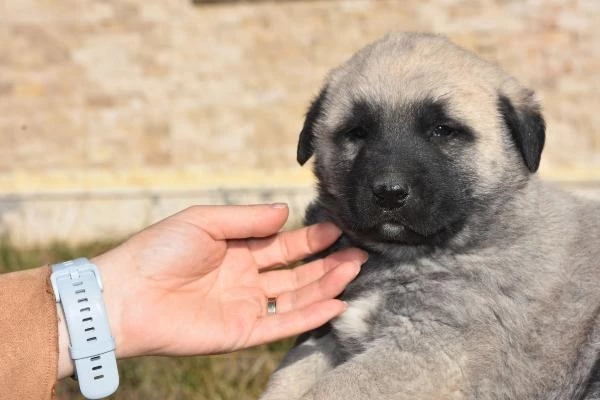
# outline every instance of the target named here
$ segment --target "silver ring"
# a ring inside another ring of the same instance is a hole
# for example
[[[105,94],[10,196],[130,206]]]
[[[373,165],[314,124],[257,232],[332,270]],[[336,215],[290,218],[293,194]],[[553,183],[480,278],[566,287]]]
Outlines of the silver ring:
[[[276,305],[277,299],[274,297],[269,297],[271,298],[267,298],[267,313],[268,315],[272,315],[276,314]]]

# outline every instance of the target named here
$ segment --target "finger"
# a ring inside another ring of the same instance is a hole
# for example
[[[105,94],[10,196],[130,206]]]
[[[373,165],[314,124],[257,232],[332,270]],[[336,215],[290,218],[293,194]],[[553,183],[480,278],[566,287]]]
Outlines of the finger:
[[[192,206],[176,214],[172,218],[184,221],[195,225],[210,234],[215,240],[232,239],[242,239],[258,237],[265,237],[273,235],[281,229],[287,219],[289,213],[288,206],[282,203],[254,205],[214,206]]]
[[[342,301],[335,299],[330,299],[317,303],[313,304],[303,309],[294,311],[287,313],[261,318],[258,322],[250,337],[246,346],[252,346],[281,339],[299,334],[318,327],[335,317],[341,314],[347,309],[347,305]]]
[[[296,290],[308,284],[317,280],[334,268],[345,262],[354,262],[362,265],[366,261],[368,256],[366,252],[355,248],[348,248],[332,254],[323,259],[319,259],[292,269],[277,270],[265,272],[260,274],[260,279],[261,285],[265,293],[270,297],[277,296],[283,292]]]
[[[325,222],[294,230],[280,233],[272,237],[263,239],[249,240],[247,244],[257,265],[261,268],[271,267],[279,265],[285,265],[325,249],[334,243],[341,234],[341,230],[331,223]]]
[[[340,265],[327,273],[321,278],[299,289],[282,293],[276,297],[277,305],[277,313],[286,313],[295,310],[302,309],[312,304],[338,296],[344,289],[358,274],[360,270],[360,265],[353,262],[349,262]]]

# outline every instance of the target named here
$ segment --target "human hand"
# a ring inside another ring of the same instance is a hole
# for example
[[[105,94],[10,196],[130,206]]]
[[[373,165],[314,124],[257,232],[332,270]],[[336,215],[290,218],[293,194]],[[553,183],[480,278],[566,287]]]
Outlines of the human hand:
[[[292,269],[270,270],[275,266],[287,265],[329,247],[340,235],[339,229],[328,222],[287,232],[277,233],[288,217],[288,207],[280,204],[248,206],[196,206],[187,209],[147,228],[114,249],[92,260],[100,269],[104,283],[104,298],[119,358],[144,355],[178,355],[209,354],[227,352],[291,336],[317,327],[344,311],[347,307],[342,301],[334,299],[357,274],[367,254],[357,249],[346,249],[319,260]],[[267,315],[266,302],[268,297],[277,297],[277,314]]]

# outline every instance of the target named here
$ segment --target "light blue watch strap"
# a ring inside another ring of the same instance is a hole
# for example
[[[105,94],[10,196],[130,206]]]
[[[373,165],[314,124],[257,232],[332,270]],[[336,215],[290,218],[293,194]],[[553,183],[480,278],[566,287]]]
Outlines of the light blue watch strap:
[[[111,334],[110,328],[105,309],[102,293],[102,283],[99,271],[95,265],[85,258],[79,258],[74,260],[52,265],[51,282],[57,302],[61,304],[66,321],[70,342],[70,354],[74,362],[81,393],[88,399],[100,399],[108,396],[115,392],[119,384],[119,379],[115,354],[115,342]]]

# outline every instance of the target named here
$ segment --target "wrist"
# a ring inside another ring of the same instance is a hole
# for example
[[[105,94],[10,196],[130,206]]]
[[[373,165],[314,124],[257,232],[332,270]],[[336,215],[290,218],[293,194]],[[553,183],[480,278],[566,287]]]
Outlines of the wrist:
[[[122,326],[122,311],[125,300],[123,299],[125,290],[123,281],[127,279],[120,275],[120,268],[124,267],[123,262],[116,259],[111,251],[91,259],[90,260],[100,271],[103,283],[103,295],[106,312],[112,335],[115,341],[116,347],[115,351],[117,359],[133,356],[128,350],[126,338],[124,336]]]

